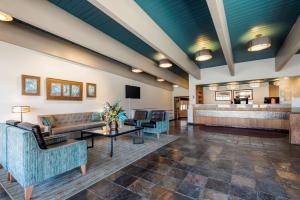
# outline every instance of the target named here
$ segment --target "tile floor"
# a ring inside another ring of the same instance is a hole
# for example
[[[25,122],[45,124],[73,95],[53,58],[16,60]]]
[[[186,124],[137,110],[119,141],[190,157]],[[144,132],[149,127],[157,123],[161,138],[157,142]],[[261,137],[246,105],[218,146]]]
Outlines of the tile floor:
[[[185,121],[171,122],[170,134],[181,135],[180,139],[152,153],[81,192],[69,199],[74,200],[102,200],[106,199],[119,200],[160,199],[167,200],[210,199],[221,200],[225,199],[236,200],[273,200],[300,199],[300,146],[288,145],[288,135],[284,133],[265,131],[197,126],[187,125]],[[7,198],[4,192],[0,189],[0,198]]]
[[[108,199],[118,200],[153,199],[173,200],[198,199],[208,199],[223,200],[227,199],[236,200],[240,199],[249,200],[269,200],[300,199],[300,146],[293,146],[288,144],[288,135],[284,133],[268,131],[248,130],[228,128],[219,128],[199,126],[187,126],[185,121],[171,122],[170,133],[181,135],[180,139],[139,160],[127,167],[74,196],[70,199],[91,199],[95,200]]]

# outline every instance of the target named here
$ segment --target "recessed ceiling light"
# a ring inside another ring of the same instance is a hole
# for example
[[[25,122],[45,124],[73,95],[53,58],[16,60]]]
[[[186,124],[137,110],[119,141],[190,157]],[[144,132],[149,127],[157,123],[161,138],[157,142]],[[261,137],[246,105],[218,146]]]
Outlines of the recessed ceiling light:
[[[281,81],[277,80],[273,82],[273,85],[278,86],[280,86],[280,82]]]
[[[159,82],[161,82],[165,81],[165,80],[161,78],[157,78],[158,83]]]
[[[250,87],[255,88],[261,87],[262,82],[260,81],[251,81],[249,84]]]
[[[159,61],[159,67],[163,68],[167,68],[172,67],[173,64],[167,59],[163,59]]]
[[[6,21],[6,22],[14,20],[13,19],[13,17],[5,13],[0,11],[0,21]]]
[[[227,84],[226,88],[227,86],[227,89],[234,90],[239,88],[239,84],[235,82]]]
[[[212,91],[216,91],[218,89],[218,85],[214,84],[211,85],[210,86],[209,84],[208,89]]]
[[[175,84],[173,86],[174,88],[178,88],[179,86]]]
[[[213,55],[212,57],[212,51],[208,49],[203,49],[201,50],[197,52],[196,52],[195,56],[195,60],[198,61],[204,61],[212,59]]]
[[[254,51],[258,51],[269,48],[270,46],[271,48],[271,41],[269,37],[267,36],[263,36],[260,34],[258,34],[255,39],[254,39],[250,41],[249,40],[248,47],[248,51],[252,52]]]
[[[135,73],[139,73],[144,72],[140,69],[136,68],[132,68],[132,70],[131,71]]]

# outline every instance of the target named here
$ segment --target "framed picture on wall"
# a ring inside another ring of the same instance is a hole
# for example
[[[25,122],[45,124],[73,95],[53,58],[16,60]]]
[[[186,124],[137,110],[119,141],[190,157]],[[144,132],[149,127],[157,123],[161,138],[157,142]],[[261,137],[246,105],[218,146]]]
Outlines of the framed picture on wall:
[[[47,78],[46,82],[47,88],[47,100],[63,100],[78,101],[82,101],[83,85],[83,83],[74,81],[64,80],[59,79]]]
[[[27,75],[22,75],[22,95],[31,96],[40,96],[40,77]]]
[[[230,90],[227,90],[223,91],[216,91],[215,94],[215,101],[231,101],[232,99],[232,91]]]
[[[96,98],[97,91],[96,84],[90,83],[86,83],[86,89],[87,97],[92,98]]]
[[[234,90],[233,93],[234,98],[248,98],[249,100],[253,100],[253,89],[243,89],[239,90]]]

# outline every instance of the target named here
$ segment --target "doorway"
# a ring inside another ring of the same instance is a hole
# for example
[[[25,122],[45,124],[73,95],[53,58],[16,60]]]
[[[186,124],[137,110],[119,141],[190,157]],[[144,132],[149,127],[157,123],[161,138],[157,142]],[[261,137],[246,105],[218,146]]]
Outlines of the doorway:
[[[178,97],[174,97],[174,108],[175,120],[183,118],[187,118],[188,112],[189,101],[189,97],[187,96],[182,96]]]

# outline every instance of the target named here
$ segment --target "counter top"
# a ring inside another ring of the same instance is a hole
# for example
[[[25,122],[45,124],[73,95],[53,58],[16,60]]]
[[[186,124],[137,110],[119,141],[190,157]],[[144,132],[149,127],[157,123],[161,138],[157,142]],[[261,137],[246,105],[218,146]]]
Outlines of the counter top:
[[[295,107],[291,109],[291,113],[296,114],[300,114],[300,107]]]
[[[216,108],[291,108],[291,104],[193,104],[193,107],[197,107]],[[300,113],[300,108],[298,108],[299,110]]]
[[[291,105],[289,104],[196,104],[192,106],[194,110],[210,110],[229,111],[261,111],[280,112],[291,112]]]

